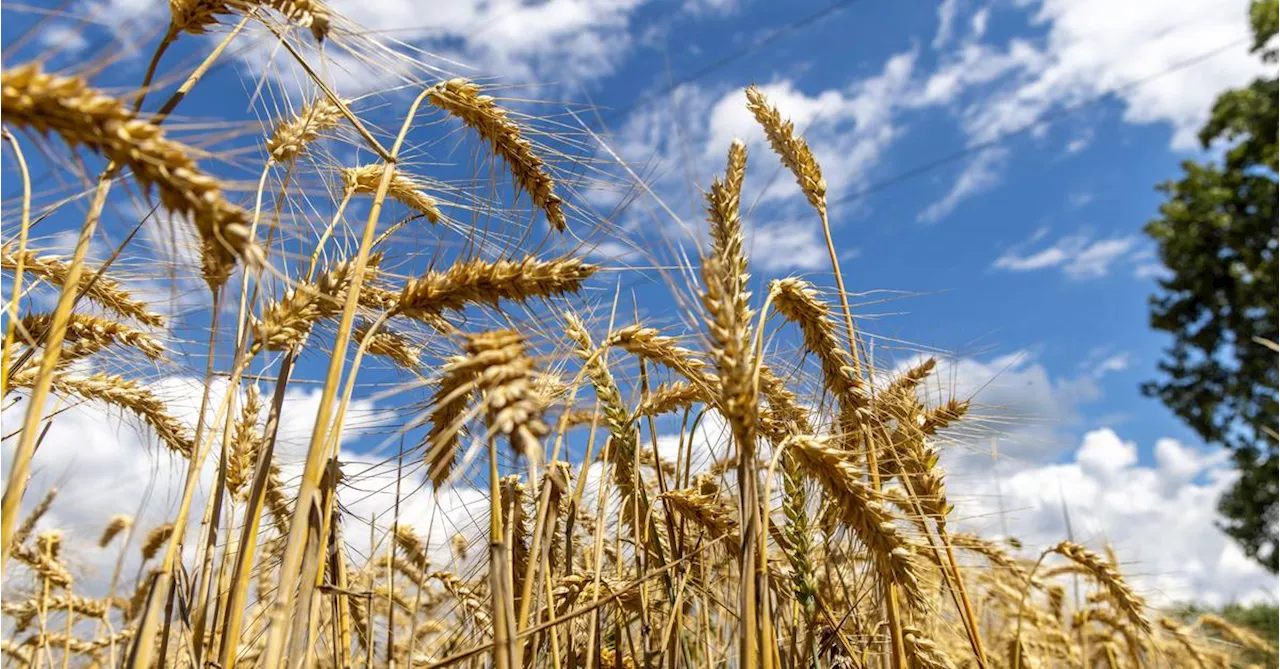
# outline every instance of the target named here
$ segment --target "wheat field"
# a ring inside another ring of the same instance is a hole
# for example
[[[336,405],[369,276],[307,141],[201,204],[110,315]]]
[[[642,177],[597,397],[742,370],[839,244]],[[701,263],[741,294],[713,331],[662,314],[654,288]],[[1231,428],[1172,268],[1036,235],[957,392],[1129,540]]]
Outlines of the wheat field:
[[[312,0],[174,0],[144,78],[128,91],[100,88],[88,74],[7,59],[0,84],[8,179],[23,186],[21,201],[5,202],[0,265],[7,281],[3,381],[7,473],[3,501],[3,652],[5,666],[252,667],[894,667],[1274,667],[1276,649],[1253,633],[1210,614],[1188,621],[1146,603],[1107,546],[1034,545],[971,533],[953,515],[941,458],[981,416],[939,378],[934,357],[895,367],[876,362],[860,326],[857,286],[847,284],[830,233],[823,171],[801,134],[759,89],[744,95],[773,152],[758,156],[735,140],[705,193],[705,219],[685,222],[694,234],[640,263],[600,262],[589,250],[622,235],[587,204],[592,188],[617,182],[600,138],[574,113],[471,78],[442,75],[444,65],[393,58],[377,40]],[[47,522],[76,490],[30,487],[48,428],[84,405],[102,406],[148,438],[153,458],[183,471],[172,511],[160,522],[116,514],[105,527],[59,529]],[[802,191],[831,251],[830,283],[796,277],[754,282],[744,242],[752,218],[743,178],[749,161],[785,170]],[[245,92],[261,123],[221,125],[182,103],[250,31],[280,54],[297,86]],[[399,70],[403,82],[378,96],[343,100],[324,82],[325,54],[333,50]],[[472,492],[460,533],[409,522],[409,496],[435,509],[462,487]],[[369,430],[377,444],[362,463],[343,459],[346,434],[368,417],[359,409],[370,395],[389,407]],[[621,286],[637,280],[664,287],[678,315],[644,318]],[[65,545],[73,532],[116,565],[110,580],[87,577]],[[314,418],[300,438],[283,434],[287,400],[301,388],[315,398]],[[179,370],[196,380],[181,405],[153,381]],[[74,176],[57,188],[27,166],[34,155]],[[72,221],[69,253],[56,248],[46,220]],[[368,494],[389,500],[371,517],[353,511]],[[129,233],[146,224],[161,231],[147,239]],[[198,57],[165,58],[180,45]]]

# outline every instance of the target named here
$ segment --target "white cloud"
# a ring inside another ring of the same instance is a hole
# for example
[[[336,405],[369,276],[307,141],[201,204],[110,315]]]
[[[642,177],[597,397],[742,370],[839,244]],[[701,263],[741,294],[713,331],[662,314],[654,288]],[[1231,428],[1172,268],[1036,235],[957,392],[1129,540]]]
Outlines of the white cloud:
[[[1045,38],[1032,42],[1019,35],[1002,44],[982,41],[990,9],[977,10],[971,18],[972,36],[943,58],[941,66],[920,84],[915,106],[954,105],[970,147],[1029,129],[1038,136],[1052,116],[1112,92],[1124,107],[1124,121],[1136,124],[1162,124],[1171,128],[1171,147],[1183,150],[1196,148],[1195,135],[1219,93],[1267,70],[1256,57],[1248,53],[1247,1],[1207,3],[1202,0],[1141,0],[1117,6],[1108,0],[1044,0],[1028,3],[1031,22],[1045,30]],[[1071,154],[1088,146],[1088,133],[1070,139],[1065,150]],[[981,189],[965,191],[957,186],[948,197],[950,206]],[[1187,61],[1233,43],[1233,47],[1190,65]],[[940,18],[952,9],[950,1],[939,9]],[[920,217],[931,220],[936,203]]]
[[[68,57],[73,57],[81,53],[88,45],[88,41],[84,35],[83,30],[64,23],[51,23],[40,30],[37,39],[45,48],[56,52],[59,56]]]
[[[1037,240],[1033,239],[1008,249],[994,261],[992,268],[1015,272],[1024,272],[1059,267],[1067,277],[1074,280],[1098,279],[1107,276],[1114,264],[1132,253],[1140,242],[1140,238],[1135,235],[1095,240],[1089,232],[1082,232],[1061,238],[1046,248],[1024,254],[1021,249]]]
[[[757,267],[769,271],[816,269],[826,260],[817,220],[789,172],[779,162],[747,107],[743,87],[711,90],[688,84],[677,89],[666,101],[644,107],[629,115],[621,128],[605,141],[645,183],[645,194],[629,205],[623,231],[650,234],[655,220],[661,228],[681,234],[704,229],[702,187],[723,170],[726,152],[735,137],[747,143],[749,156],[743,202],[745,226],[754,239]],[[904,104],[915,61],[914,50],[890,58],[879,73],[844,86],[808,93],[786,78],[759,87],[810,143],[822,168],[828,191],[828,200],[834,202],[865,184],[871,171],[902,130],[893,120],[894,110]],[[612,209],[619,195],[599,188],[587,195],[600,209]],[[618,175],[623,199],[634,196],[634,178],[625,173]],[[679,223],[652,201],[658,197]]]
[[[1139,238],[1135,236],[1128,236],[1094,241],[1081,250],[1077,255],[1064,265],[1063,270],[1069,278],[1080,279],[1100,278],[1106,276],[1113,263],[1130,252],[1139,243]]]
[[[739,7],[739,0],[685,0],[682,6],[683,11],[696,15],[719,14],[728,14],[736,11]]]
[[[937,12],[939,25],[931,46],[934,50],[943,48],[951,38],[952,33],[958,7],[958,0],[944,0],[939,5]]]
[[[811,221],[768,223],[752,227],[749,243],[752,267],[771,273],[778,273],[790,270],[816,270],[829,266],[829,255],[824,242],[819,234],[819,225],[816,219]]]
[[[1130,356],[1126,352],[1121,352],[1107,357],[1100,361],[1093,367],[1092,374],[1095,378],[1099,378],[1109,373],[1128,369],[1130,365]]]
[[[993,187],[999,183],[999,174],[1007,156],[1007,150],[996,148],[982,150],[966,167],[947,194],[939,200],[931,204],[917,216],[919,221],[931,223],[936,222],[950,214],[963,200]]]
[[[973,39],[980,39],[985,35],[990,15],[990,7],[983,7],[976,12],[971,19],[971,31]]]
[[[987,480],[988,492],[974,492],[980,481],[966,479],[967,489],[952,485],[958,517],[969,517],[963,524],[988,532],[999,532],[1001,523],[1034,550],[1068,537],[1063,514],[1068,514],[1074,539],[1098,549],[1105,543],[1113,544],[1128,580],[1155,605],[1192,600],[1216,606],[1233,600],[1265,598],[1275,593],[1276,581],[1265,569],[1245,558],[1238,547],[1216,527],[1216,499],[1231,485],[1234,476],[1221,456],[1200,453],[1172,439],[1160,439],[1155,446],[1155,463],[1143,464],[1138,457],[1138,445],[1125,441],[1108,427],[1086,433],[1070,462],[1033,466],[1011,463],[1017,469]]]
[[[1089,431],[1084,437],[1083,442],[1076,454],[1076,461],[1088,475],[1104,480],[1109,481],[1122,470],[1138,462],[1137,447],[1133,442],[1122,442],[1114,432],[1108,429]]]
[[[1063,150],[1069,155],[1078,153],[1086,149],[1091,145],[1093,137],[1091,131],[1087,131],[1069,141]]]
[[[922,389],[925,400],[936,405],[955,397],[971,401],[970,419],[948,436],[955,447],[950,465],[968,477],[991,467],[988,455],[993,441],[997,441],[1001,452],[1007,457],[1022,463],[1041,463],[1051,460],[1067,446],[1063,430],[1079,423],[1078,409],[1084,404],[1098,400],[1102,396],[1096,377],[1086,371],[1074,377],[1054,377],[1030,350],[1021,350],[993,357],[961,357],[939,360],[937,369]],[[918,364],[924,356],[916,356],[893,366],[897,372]]]
[[[415,0],[334,0],[327,5],[341,18],[334,33],[344,33],[325,49],[321,69],[344,96],[386,88],[402,80],[461,73],[471,76],[498,76],[508,82],[547,84],[571,91],[578,84],[610,74],[632,47],[633,14],[648,0],[469,0],[432,5],[428,12]],[[124,40],[136,39],[137,25],[148,25],[168,13],[161,0],[84,0],[85,11]],[[286,85],[299,75],[288,54],[278,48],[264,30],[247,31],[260,37],[257,46],[237,53],[254,77],[267,72]],[[733,3],[709,2],[727,12]]]

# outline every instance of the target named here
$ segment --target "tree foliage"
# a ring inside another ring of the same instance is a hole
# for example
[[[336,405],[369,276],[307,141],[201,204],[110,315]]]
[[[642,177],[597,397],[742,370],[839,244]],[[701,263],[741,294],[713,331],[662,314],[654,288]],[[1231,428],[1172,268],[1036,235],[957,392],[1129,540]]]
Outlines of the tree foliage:
[[[1199,138],[1205,149],[1222,157],[1202,162],[1185,161],[1183,178],[1158,186],[1168,198],[1145,230],[1157,243],[1160,260],[1171,271],[1149,303],[1151,327],[1172,334],[1175,340],[1158,365],[1163,378],[1144,385],[1144,392],[1161,400],[1205,440],[1231,449],[1241,477],[1220,502],[1224,530],[1240,543],[1247,553],[1275,573],[1277,566],[1277,364],[1277,244],[1277,77],[1272,74],[1220,95]],[[1250,13],[1255,38],[1253,49],[1268,65],[1276,63],[1276,49],[1269,46],[1277,30],[1277,0],[1255,0]]]

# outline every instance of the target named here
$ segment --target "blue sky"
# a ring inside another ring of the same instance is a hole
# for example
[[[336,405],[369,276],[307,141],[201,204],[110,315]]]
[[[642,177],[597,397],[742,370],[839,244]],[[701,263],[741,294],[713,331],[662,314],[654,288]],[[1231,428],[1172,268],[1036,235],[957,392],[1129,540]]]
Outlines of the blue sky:
[[[373,68],[331,46],[326,51],[334,86],[348,98],[378,91],[369,108],[402,109],[410,94],[394,88],[401,73],[428,79],[428,67],[485,79],[503,96],[553,101],[536,108],[558,114],[570,106],[638,173],[655,196],[691,226],[701,224],[699,191],[720,168],[731,137],[746,138],[753,154],[747,187],[754,273],[759,281],[797,273],[825,286],[832,284],[818,223],[765,145],[744,107],[743,86],[759,84],[813,143],[827,178],[836,241],[851,291],[869,291],[859,310],[884,365],[903,364],[922,348],[946,354],[942,385],[973,398],[989,416],[1001,419],[1002,474],[990,474],[991,459],[954,456],[955,488],[973,490],[973,516],[992,513],[987,486],[998,482],[1022,514],[1017,529],[1036,538],[1062,535],[1059,493],[1080,500],[1082,525],[1098,540],[1115,539],[1134,562],[1147,566],[1152,590],[1229,599],[1275,583],[1243,561],[1213,528],[1212,501],[1230,480],[1218,459],[1156,401],[1142,397],[1137,386],[1152,377],[1165,339],[1147,329],[1146,302],[1160,270],[1140,229],[1161,203],[1154,185],[1179,174],[1179,161],[1200,156],[1193,136],[1217,93],[1263,71],[1247,50],[1246,2],[1071,0],[916,3],[856,0],[792,30],[786,27],[832,6],[826,2],[773,3],[756,0],[644,0],[442,3],[427,10],[414,0],[340,0],[332,6],[381,40],[397,40],[399,53],[432,52],[414,67],[386,56]],[[135,86],[168,9],[152,0],[89,0],[70,13],[88,24],[53,17],[18,56],[45,56],[51,69],[111,61],[93,80],[106,88]],[[287,105],[291,75],[258,34],[201,84],[175,121],[261,117],[271,105]],[[646,195],[611,219],[621,238],[640,246],[682,234]],[[609,188],[584,183],[575,195],[601,216],[634,184],[601,150],[593,154],[610,176]],[[663,252],[636,254],[596,233],[592,255],[604,263],[653,263]],[[631,282],[645,318],[672,321],[656,282]],[[197,37],[178,42],[167,63],[194,63],[211,43]],[[3,36],[9,45],[38,15],[6,10]],[[244,101],[263,80],[265,94],[251,110]],[[219,167],[243,180],[255,177],[250,168]],[[5,182],[6,222],[17,185]],[[1206,548],[1186,538],[1213,535]]]

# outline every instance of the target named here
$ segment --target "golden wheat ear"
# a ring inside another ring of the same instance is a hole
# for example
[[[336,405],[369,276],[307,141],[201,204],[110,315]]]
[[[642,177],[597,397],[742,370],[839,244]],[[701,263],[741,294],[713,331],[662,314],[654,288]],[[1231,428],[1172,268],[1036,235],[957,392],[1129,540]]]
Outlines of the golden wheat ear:
[[[73,313],[66,327],[64,342],[72,345],[73,349],[83,353],[91,353],[113,346],[135,349],[151,359],[158,359],[165,351],[164,345],[146,333],[115,321],[90,315]],[[53,322],[53,314],[27,314],[21,321],[20,330],[33,344],[42,340]]]
[[[141,555],[144,562],[153,559],[159,551],[170,538],[175,528],[173,523],[165,523],[154,528],[148,532],[140,548]]]
[[[827,187],[818,163],[806,141],[795,132],[794,124],[783,117],[778,110],[756,86],[752,85],[746,89],[748,108],[764,131],[774,151],[785,165],[794,175],[799,186],[812,206],[825,218],[827,210],[826,193]]]
[[[1064,541],[1051,548],[1049,552],[1057,553],[1069,559],[1084,569],[1108,591],[1116,608],[1127,616],[1133,625],[1145,633],[1150,633],[1153,628],[1145,612],[1145,603],[1131,588],[1121,575],[1103,558],[1096,553],[1080,545],[1070,541]]]
[[[562,199],[554,193],[555,181],[546,170],[543,159],[534,152],[531,142],[523,136],[523,129],[509,118],[509,111],[496,103],[491,96],[480,94],[480,86],[466,79],[456,78],[437,85],[429,94],[428,99],[431,104],[458,118],[466,125],[474,129],[508,165],[516,184],[529,195],[534,204],[543,210],[551,226],[562,233],[566,228],[566,220],[562,207]]]
[[[100,271],[81,274],[78,287],[85,298],[110,311],[148,326],[159,327],[164,325],[164,317],[150,311],[147,304],[136,298],[114,279]],[[40,255],[29,249],[19,252],[16,244],[7,243],[0,246],[0,270],[16,271],[20,263],[24,271],[57,286],[63,286],[70,274],[70,266],[57,255]]]
[[[444,272],[431,272],[406,282],[395,307],[397,313],[411,318],[430,319],[447,310],[457,311],[474,304],[497,304],[502,300],[523,302],[542,297],[572,294],[579,291],[585,280],[597,272],[599,268],[572,257],[543,261],[531,256],[517,261],[506,260],[492,261],[477,259],[457,263]]]
[[[111,543],[114,538],[132,526],[133,520],[131,516],[124,514],[117,514],[110,519],[98,541],[98,547],[104,548]]]
[[[372,324],[367,321],[360,321],[353,332],[354,341],[364,342],[368,353],[388,358],[401,368],[412,371],[417,370],[420,364],[421,348],[413,343],[403,334],[389,329],[384,326],[375,331],[371,331]]]
[[[326,38],[331,28],[332,16],[328,8],[315,0],[169,0],[171,19],[171,30],[175,33],[203,34],[218,23],[221,17],[262,7],[274,9],[294,24],[308,29],[319,43]]]
[[[271,161],[281,164],[288,163],[302,154],[308,146],[320,138],[321,133],[339,126],[343,117],[341,108],[327,97],[322,97],[303,107],[297,115],[280,123],[265,144]]]
[[[82,78],[45,73],[35,63],[4,70],[0,77],[0,111],[8,125],[58,135],[72,147],[83,145],[130,169],[143,189],[156,189],[162,204],[169,210],[190,217],[202,242],[204,277],[211,287],[225,284],[237,257],[254,268],[261,265],[264,255],[251,238],[248,213],[226,200],[218,180],[201,171],[193,157],[197,152],[184,144],[166,138],[159,126],[138,118],[124,103],[89,86]]]
[[[425,192],[425,184],[397,169],[393,171],[386,195],[421,213],[431,224],[437,224],[442,220],[443,216],[439,209],[437,200]],[[376,194],[384,167],[381,163],[351,168],[345,168],[340,172],[345,186],[349,192],[361,194]]]

